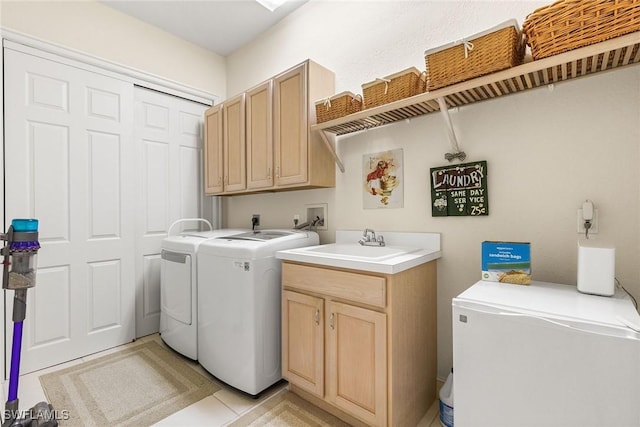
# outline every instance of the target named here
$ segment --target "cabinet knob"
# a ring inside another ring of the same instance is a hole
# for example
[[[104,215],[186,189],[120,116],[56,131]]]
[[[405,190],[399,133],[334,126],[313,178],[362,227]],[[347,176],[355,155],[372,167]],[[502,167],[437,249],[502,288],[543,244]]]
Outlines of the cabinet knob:
[[[331,329],[335,329],[334,326],[334,313],[331,313],[330,317],[329,324],[331,328]]]
[[[317,309],[314,316],[315,321],[316,325],[319,325],[320,321],[320,313],[319,309]]]

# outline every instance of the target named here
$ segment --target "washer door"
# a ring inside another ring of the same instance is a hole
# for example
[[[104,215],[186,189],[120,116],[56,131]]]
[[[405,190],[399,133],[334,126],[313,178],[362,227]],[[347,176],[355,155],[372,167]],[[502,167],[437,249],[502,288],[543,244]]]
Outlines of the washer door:
[[[192,324],[192,308],[191,304],[192,296],[192,259],[191,255],[183,253],[162,250],[161,257],[161,310],[169,316],[174,319],[185,324]]]

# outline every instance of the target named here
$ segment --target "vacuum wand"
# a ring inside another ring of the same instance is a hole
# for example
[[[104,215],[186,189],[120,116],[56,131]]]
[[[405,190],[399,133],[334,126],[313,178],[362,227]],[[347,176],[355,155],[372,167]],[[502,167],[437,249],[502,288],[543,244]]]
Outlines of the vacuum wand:
[[[19,380],[23,325],[26,315],[27,289],[36,286],[36,258],[40,245],[38,241],[38,219],[14,219],[6,234],[0,236],[7,244],[0,250],[3,257],[3,289],[14,291],[12,320],[14,324],[12,346],[8,399],[5,406],[3,427],[54,427],[58,425],[54,415],[53,407],[45,402],[40,402],[23,414],[19,411],[18,384]]]

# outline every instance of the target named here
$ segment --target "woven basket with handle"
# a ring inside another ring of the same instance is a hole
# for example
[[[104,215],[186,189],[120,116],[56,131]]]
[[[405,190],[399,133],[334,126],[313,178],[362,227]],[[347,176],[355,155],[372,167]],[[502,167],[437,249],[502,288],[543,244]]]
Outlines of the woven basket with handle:
[[[319,100],[315,102],[316,115],[317,119],[317,123],[320,123],[339,118],[362,110],[362,97],[359,95],[354,95],[353,93],[346,91],[325,99]]]
[[[367,109],[416,95],[424,92],[425,88],[425,76],[417,68],[412,67],[395,74],[366,83],[362,85],[364,102],[364,108]]]
[[[635,31],[640,31],[640,0],[560,0],[548,6],[537,9],[527,17],[523,25],[523,29],[534,59],[539,59],[620,36]]]
[[[524,45],[521,33],[515,20],[510,20],[484,32],[438,48],[430,49],[425,52],[425,60],[427,75],[427,90],[430,91],[518,65],[522,62],[524,55]]]

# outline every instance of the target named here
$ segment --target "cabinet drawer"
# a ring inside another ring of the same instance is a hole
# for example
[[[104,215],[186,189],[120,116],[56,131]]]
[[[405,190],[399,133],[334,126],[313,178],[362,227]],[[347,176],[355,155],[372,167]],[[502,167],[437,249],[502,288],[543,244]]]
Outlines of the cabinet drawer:
[[[382,277],[308,266],[288,263],[284,262],[282,270],[282,283],[284,287],[298,289],[344,299],[369,305],[384,308],[386,304],[386,279]]]

